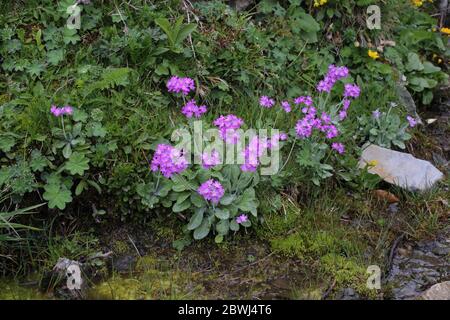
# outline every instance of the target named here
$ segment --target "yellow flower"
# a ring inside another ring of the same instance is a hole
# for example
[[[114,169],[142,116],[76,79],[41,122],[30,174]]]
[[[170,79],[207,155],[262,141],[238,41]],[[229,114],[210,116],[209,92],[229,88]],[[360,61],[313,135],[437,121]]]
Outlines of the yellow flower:
[[[442,63],[442,59],[439,58],[438,60],[438,64],[441,64]]]
[[[417,7],[421,7],[423,4],[423,0],[411,0],[412,4]]]
[[[375,167],[378,163],[378,161],[376,160],[372,160],[368,162],[368,165],[371,167]]]
[[[444,27],[445,28],[441,28],[440,31],[445,34],[450,35],[450,28]]]
[[[329,1],[327,0],[314,0],[314,7],[319,7],[324,5]]]
[[[368,56],[373,59],[374,59],[374,60],[379,58],[379,56],[378,52],[370,50],[368,50]]]

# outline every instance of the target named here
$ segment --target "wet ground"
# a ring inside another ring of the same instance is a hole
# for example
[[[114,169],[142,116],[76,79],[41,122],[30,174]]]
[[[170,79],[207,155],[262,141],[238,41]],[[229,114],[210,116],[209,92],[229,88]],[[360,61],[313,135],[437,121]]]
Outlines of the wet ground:
[[[434,284],[450,280],[450,229],[435,240],[431,241],[407,242],[402,243],[395,251],[395,255],[392,261],[392,267],[387,280],[387,284],[391,289],[389,294],[391,298],[396,300],[415,299],[423,292]]]

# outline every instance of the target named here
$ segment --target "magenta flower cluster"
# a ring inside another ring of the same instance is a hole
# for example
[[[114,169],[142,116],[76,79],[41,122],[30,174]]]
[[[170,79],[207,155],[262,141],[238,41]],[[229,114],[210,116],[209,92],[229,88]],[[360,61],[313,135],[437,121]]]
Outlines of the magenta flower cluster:
[[[50,109],[50,111],[53,115],[57,117],[65,115],[72,115],[73,113],[73,107],[70,106],[58,107],[54,105],[52,105]]]
[[[345,148],[343,144],[341,143],[335,142],[333,143],[332,144],[332,149],[333,149],[339,153],[339,154],[343,154],[345,152]]]
[[[417,120],[413,117],[408,115],[406,119],[407,119],[408,122],[410,127],[412,128],[416,126],[417,124]]]
[[[259,102],[262,107],[269,108],[273,107],[275,104],[275,100],[267,96],[261,96],[261,97]]]
[[[242,214],[236,218],[236,222],[237,224],[241,224],[247,222],[248,220],[248,216],[246,214]]]
[[[210,153],[206,152],[205,151],[202,155],[202,164],[203,168],[208,169],[209,169],[217,165],[221,164],[221,161],[219,152],[216,150],[212,150]]]
[[[184,77],[172,76],[169,80],[167,84],[167,88],[169,92],[177,93],[181,93],[184,95],[188,95],[191,91],[195,90],[195,83],[193,79],[186,77]]]
[[[193,98],[192,100],[188,101],[183,107],[181,111],[187,118],[193,118],[191,117],[199,118],[205,113],[207,112],[207,108],[205,105],[197,106],[196,102]]]
[[[241,170],[245,172],[252,172],[256,171],[260,163],[260,158],[264,153],[267,149],[271,149],[279,147],[279,141],[287,140],[287,134],[283,133],[278,134],[274,134],[270,139],[265,138],[265,139],[255,136],[251,139],[248,145],[243,152],[244,162],[241,166]]]
[[[197,191],[206,201],[210,201],[214,204],[217,204],[223,196],[225,192],[225,191],[222,185],[217,181],[213,179],[211,179],[201,184]]]
[[[337,67],[334,65],[330,65],[327,73],[323,80],[321,80],[317,86],[317,90],[320,92],[325,92],[330,93],[333,87],[337,81],[348,76],[349,74],[349,69],[344,66]]]
[[[235,144],[239,141],[239,134],[237,130],[244,124],[243,120],[232,114],[225,116],[221,116],[215,120],[214,120],[213,124],[218,127],[220,136],[226,143]]]
[[[164,144],[159,144],[152,159],[150,167],[153,172],[160,171],[164,177],[169,178],[174,174],[182,173],[188,166],[188,162],[184,156],[182,151],[170,145]]]
[[[344,95],[345,98],[355,98],[359,97],[360,93],[360,87],[355,84],[345,84],[345,88]]]

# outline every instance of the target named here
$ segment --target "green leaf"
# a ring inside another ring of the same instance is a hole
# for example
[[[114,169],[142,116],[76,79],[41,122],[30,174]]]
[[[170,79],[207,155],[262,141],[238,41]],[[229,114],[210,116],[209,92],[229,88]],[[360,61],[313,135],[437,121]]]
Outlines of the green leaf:
[[[47,160],[38,150],[34,150],[32,153],[32,158],[30,162],[30,166],[33,171],[34,172],[39,171],[37,172],[42,172],[44,168],[48,166]]]
[[[191,204],[189,200],[186,200],[180,203],[176,202],[172,209],[173,212],[178,213],[186,210],[191,207]]]
[[[223,220],[225,219],[229,219],[230,215],[230,213],[228,209],[222,209],[216,208],[214,211],[215,216],[219,219]]]
[[[240,199],[236,204],[237,208],[245,212],[251,212],[255,217],[257,214],[257,205],[254,188],[250,188],[245,190],[243,194],[241,195]]]
[[[230,205],[235,199],[236,197],[233,195],[225,195],[225,196],[221,198],[220,202],[221,204],[227,206],[225,205]]]
[[[13,146],[15,145],[16,141],[13,137],[5,135],[1,135],[3,136],[0,136],[0,150],[4,152],[10,152]]]
[[[194,239],[199,240],[203,239],[204,238],[208,235],[210,231],[211,225],[208,219],[206,218],[204,218],[202,223],[199,227],[195,229],[193,235]]]
[[[54,66],[58,65],[60,62],[64,60],[64,57],[65,53],[64,49],[55,49],[57,50],[52,50],[47,52],[47,59],[48,63]]]
[[[405,67],[406,67],[406,70],[411,71],[420,71],[424,69],[424,65],[421,63],[420,58],[416,53],[411,52],[409,53],[408,54],[408,61]]]
[[[175,41],[177,45],[181,45],[184,40],[195,30],[197,26],[194,24],[187,24],[183,26],[178,34],[177,33],[176,41]]]
[[[64,187],[60,187],[62,186],[58,184],[49,184],[44,187],[45,191],[43,195],[43,198],[48,201],[49,201],[48,204],[49,208],[58,208],[61,210],[65,209],[67,203],[70,203],[72,200],[71,192]]]
[[[71,144],[69,143],[67,143],[65,147],[64,147],[62,152],[64,157],[64,158],[69,159],[72,154]]]
[[[87,184],[85,180],[81,180],[79,184],[77,186],[75,190],[75,195],[78,196],[87,188]]]
[[[205,207],[196,209],[194,215],[193,214],[187,226],[187,229],[190,230],[194,230],[198,228],[202,222],[203,220],[204,213],[206,209]]]
[[[73,152],[68,161],[65,165],[65,169],[69,171],[71,175],[77,175],[75,174],[83,175],[85,171],[89,169],[89,164],[88,166],[89,161],[90,160],[85,157],[85,154],[77,152]]]
[[[228,234],[228,233],[230,229],[230,224],[228,219],[226,220],[222,220],[216,224],[216,230],[219,234],[224,235]]]
[[[234,218],[232,221],[231,219],[230,226],[230,230],[234,231],[238,231],[240,227],[238,223],[237,223]]]

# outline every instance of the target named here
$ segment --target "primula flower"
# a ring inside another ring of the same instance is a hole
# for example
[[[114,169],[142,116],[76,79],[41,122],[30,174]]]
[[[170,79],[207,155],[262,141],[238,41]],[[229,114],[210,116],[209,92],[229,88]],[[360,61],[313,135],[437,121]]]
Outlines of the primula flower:
[[[269,147],[269,141],[266,139],[260,139],[257,135],[251,139],[251,140],[248,146],[244,149],[243,153],[244,159],[244,164],[241,165],[241,170],[247,172],[249,171],[252,172],[256,171],[259,164],[259,159]]]
[[[326,75],[323,80],[320,81],[316,89],[320,92],[325,92],[330,93],[335,83],[339,80],[348,76],[349,72],[348,68],[344,67],[345,66],[339,67],[337,67],[333,65],[330,65],[328,69],[328,73]]]
[[[375,119],[379,119],[380,115],[381,117],[381,113],[378,108],[377,110],[376,108],[376,110],[372,112],[372,117]]]
[[[169,92],[177,93],[181,93],[184,95],[188,95],[190,91],[196,90],[195,89],[195,83],[193,79],[187,77],[181,78],[176,76],[172,76],[169,80],[167,84],[167,88]]]
[[[275,101],[267,96],[261,96],[260,100],[259,102],[262,107],[269,108],[273,107],[275,103]]]
[[[311,107],[313,103],[313,100],[311,96],[301,96],[294,99],[294,103],[297,105],[302,104],[306,105],[307,107]]]
[[[281,104],[282,107],[286,113],[292,112],[291,111],[291,107],[288,101],[283,101]]]
[[[339,132],[337,128],[333,125],[328,125],[330,126],[325,126],[326,138],[328,139],[332,139],[338,136],[339,134]]]
[[[247,222],[248,220],[248,216],[244,214],[241,215],[236,218],[236,222],[237,224],[241,224]]]
[[[343,154],[345,152],[345,148],[343,144],[341,143],[334,142],[333,144],[332,142],[332,149],[336,150],[339,154]]]
[[[225,192],[223,186],[217,181],[213,179],[211,179],[200,185],[200,186],[197,190],[197,191],[205,200],[210,201],[214,204],[217,204],[223,196]]]
[[[269,149],[278,148],[279,144],[279,141],[284,141],[288,139],[288,135],[286,133],[282,132],[282,133],[275,134],[268,140],[268,144],[267,146]]]
[[[50,109],[50,111],[54,116],[58,117],[64,115],[72,115],[73,113],[73,107],[69,106],[65,106],[60,108],[54,105],[52,105]]]
[[[375,60],[379,58],[379,55],[377,51],[368,50],[368,56],[373,59]]]
[[[348,110],[351,103],[352,102],[348,99],[344,99],[343,102],[343,110],[347,111]]]
[[[359,97],[360,93],[360,87],[355,84],[346,84],[345,87],[344,97],[348,98],[349,97],[355,98]]]
[[[417,125],[417,121],[414,117],[408,116],[407,117],[407,121],[409,122],[409,126],[412,128],[416,126]]]
[[[221,116],[212,123],[219,129],[220,137],[226,142],[232,144],[236,144],[239,140],[239,134],[237,130],[243,125],[243,120],[232,114],[225,116]]]
[[[182,152],[176,148],[170,145],[164,144],[159,144],[156,150],[150,165],[153,172],[160,171],[164,177],[169,178],[174,174],[177,174],[182,172],[188,167],[188,163]]]
[[[450,35],[450,28],[444,27],[440,29],[441,33],[443,33],[449,35]]]
[[[216,150],[212,150],[211,153],[204,152],[202,155],[202,164],[203,168],[208,169],[209,169],[221,163],[220,155],[218,151]]]
[[[188,101],[181,111],[187,118],[193,118],[191,117],[199,118],[205,113],[207,112],[207,107],[203,105],[201,106],[197,106],[195,101],[194,99],[189,101]]]

